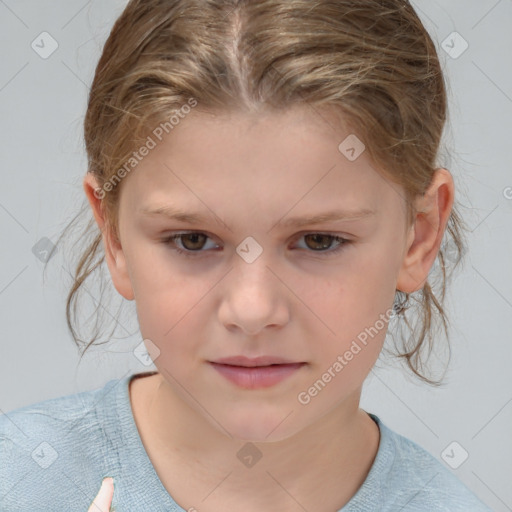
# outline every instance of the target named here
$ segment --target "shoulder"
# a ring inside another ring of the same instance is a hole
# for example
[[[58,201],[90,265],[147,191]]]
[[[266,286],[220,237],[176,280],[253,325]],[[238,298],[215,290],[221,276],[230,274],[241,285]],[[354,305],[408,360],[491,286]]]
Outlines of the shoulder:
[[[93,489],[98,490],[102,479],[91,469],[98,468],[98,474],[104,469],[104,457],[110,441],[104,430],[105,417],[102,406],[108,402],[108,393],[117,381],[112,379],[102,388],[48,400],[13,410],[0,416],[0,510],[59,510],[79,506],[86,509],[95,496]],[[61,500],[57,505],[56,498],[60,496]]]
[[[383,448],[387,453],[389,463],[387,473],[382,475],[386,481],[382,483],[389,489],[393,489],[396,497],[393,501],[393,506],[400,505],[399,509],[405,512],[441,511],[452,512],[462,511],[483,512],[492,512],[489,508],[478,499],[451,471],[432,455],[415,442],[393,431],[379,420],[379,426],[384,443]]]

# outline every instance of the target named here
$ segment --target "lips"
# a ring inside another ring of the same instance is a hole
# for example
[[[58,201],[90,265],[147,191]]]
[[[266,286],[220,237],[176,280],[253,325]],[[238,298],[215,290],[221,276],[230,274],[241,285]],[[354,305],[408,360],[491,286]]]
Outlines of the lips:
[[[232,366],[247,367],[257,367],[275,365],[300,364],[301,362],[291,360],[273,356],[262,356],[254,358],[249,358],[245,356],[233,356],[232,357],[222,358],[211,362],[214,363],[228,365]]]
[[[244,356],[235,356],[233,357],[223,358],[216,361],[209,361],[210,365],[222,376],[240,388],[249,389],[267,388],[275,385],[286,379],[294,374],[307,363],[301,362],[296,362],[283,358],[272,356],[263,356],[255,358],[248,358]]]

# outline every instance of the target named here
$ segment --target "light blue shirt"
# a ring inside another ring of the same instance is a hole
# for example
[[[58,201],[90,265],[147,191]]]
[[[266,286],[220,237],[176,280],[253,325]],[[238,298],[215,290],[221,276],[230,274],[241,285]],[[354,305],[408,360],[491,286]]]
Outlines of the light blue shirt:
[[[58,512],[69,511],[86,512],[99,490],[104,476],[114,476],[115,488],[112,506],[117,512],[166,511],[183,512],[166,490],[159,479],[143,446],[133,417],[129,396],[129,381],[136,374],[130,374],[123,378],[111,380],[102,388],[48,400],[14,410],[0,417],[0,512]],[[370,414],[380,429],[380,443],[375,460],[366,479],[355,495],[339,512],[441,512],[491,512],[449,469],[418,445],[386,427],[377,416]],[[194,506],[200,511],[200,503]]]

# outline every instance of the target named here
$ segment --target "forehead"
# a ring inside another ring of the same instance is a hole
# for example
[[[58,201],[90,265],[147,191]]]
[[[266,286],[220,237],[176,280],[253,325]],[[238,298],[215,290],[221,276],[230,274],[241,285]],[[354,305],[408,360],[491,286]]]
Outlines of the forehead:
[[[377,172],[364,150],[354,161],[346,157],[346,146],[359,142],[349,128],[327,116],[306,108],[299,108],[282,113],[262,114],[220,114],[192,112],[160,140],[153,136],[156,146],[139,164],[128,180],[122,195],[132,204],[161,206],[178,201],[180,205],[189,204],[203,209],[207,207],[227,212],[230,206],[244,207],[256,212],[262,208],[269,209],[281,214],[300,206],[301,210],[310,210],[328,202],[332,205],[349,209],[371,208],[378,211],[386,202],[401,199],[400,189]]]

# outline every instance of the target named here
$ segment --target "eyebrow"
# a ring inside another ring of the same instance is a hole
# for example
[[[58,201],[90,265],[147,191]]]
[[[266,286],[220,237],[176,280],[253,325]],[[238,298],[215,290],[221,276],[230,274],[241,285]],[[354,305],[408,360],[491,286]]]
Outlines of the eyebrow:
[[[334,210],[309,216],[297,217],[291,217],[285,220],[278,221],[273,227],[277,226],[284,227],[299,227],[307,225],[314,225],[332,221],[349,220],[357,220],[367,218],[375,215],[377,211],[367,208],[355,210]],[[210,213],[206,216],[195,212],[188,212],[179,208],[170,205],[168,206],[152,208],[148,207],[140,209],[141,213],[146,216],[162,216],[169,219],[195,225],[205,223],[209,220],[213,220],[218,225],[226,227],[225,223],[215,214]]]

